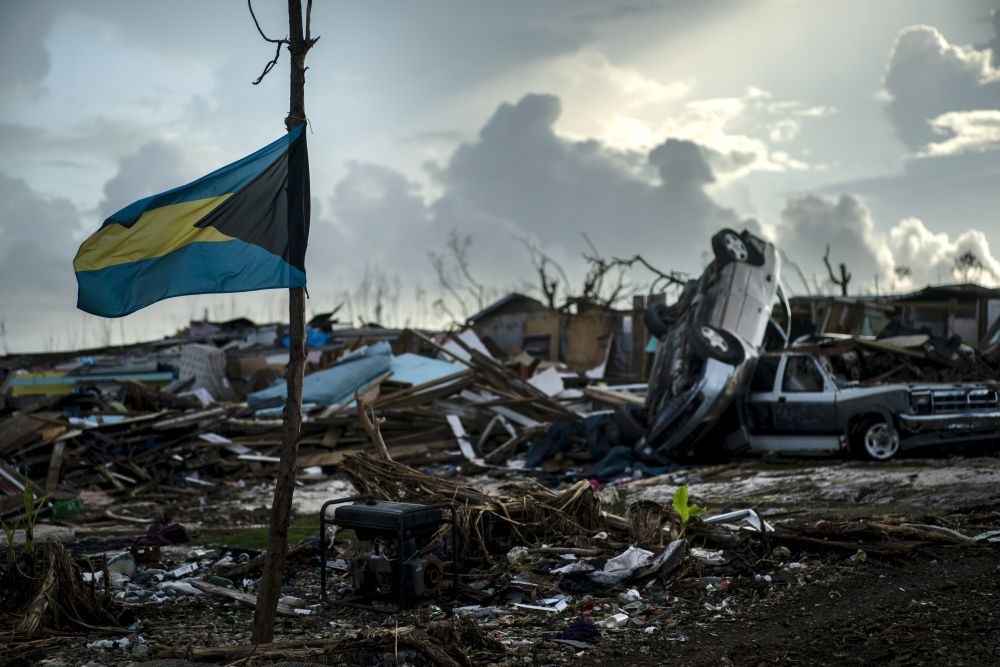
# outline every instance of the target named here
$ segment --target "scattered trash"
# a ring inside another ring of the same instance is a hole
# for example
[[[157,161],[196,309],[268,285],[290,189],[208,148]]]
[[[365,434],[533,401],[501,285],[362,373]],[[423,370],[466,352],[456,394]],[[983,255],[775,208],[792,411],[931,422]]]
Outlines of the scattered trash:
[[[608,560],[605,564],[603,570],[590,573],[589,577],[593,581],[604,584],[611,584],[618,583],[627,579],[638,569],[647,565],[652,561],[653,553],[633,545],[621,554]]]
[[[627,614],[618,612],[598,622],[598,625],[606,629],[614,629],[623,627],[628,622],[629,618]]]
[[[313,516],[329,497],[359,494],[289,549],[278,606],[283,632],[298,639],[266,649],[255,660],[307,659],[320,653],[364,663],[448,663],[551,662],[582,657],[600,641],[684,641],[698,624],[734,620],[750,600],[811,585],[833,563],[857,574],[870,570],[863,564],[935,545],[982,550],[1000,541],[994,515],[977,513],[975,520],[925,514],[904,519],[824,518],[743,509],[708,515],[687,499],[673,504],[669,492],[745,475],[735,462],[680,470],[660,442],[644,453],[651,427],[665,437],[663,407],[685,397],[663,395],[664,386],[645,382],[647,344],[676,345],[637,327],[644,313],[672,318],[671,307],[647,309],[641,297],[625,330],[623,311],[550,313],[541,303],[531,327],[507,340],[490,311],[456,334],[353,326],[326,319],[310,324],[304,414],[296,471],[298,516]],[[40,567],[30,578],[57,592],[39,596],[37,589],[0,592],[18,605],[18,637],[119,627],[130,636],[87,641],[94,652],[125,650],[137,661],[179,657],[180,648],[142,639],[144,612],[188,614],[223,637],[218,646],[199,646],[184,658],[230,663],[246,660],[245,642],[265,560],[261,544],[243,540],[270,520],[268,491],[277,469],[287,347],[282,326],[203,322],[162,342],[74,354],[24,355],[9,362],[26,372],[0,370],[0,514],[14,530],[16,568]],[[984,380],[1000,366],[996,345],[987,353],[899,331],[893,337],[799,340],[797,350],[832,360],[830,369],[860,386],[887,372],[886,378],[959,376]],[[73,552],[35,537],[36,557],[28,558],[24,505],[39,522],[58,521]],[[358,404],[370,405],[387,455],[373,455],[372,434],[359,420]],[[757,503],[758,499],[736,496],[715,508]],[[338,629],[322,640],[309,635],[315,627]],[[602,337],[577,333],[586,320]],[[74,603],[68,615],[53,604],[64,599]],[[4,585],[16,570],[0,563]],[[718,491],[697,500],[711,506]]]

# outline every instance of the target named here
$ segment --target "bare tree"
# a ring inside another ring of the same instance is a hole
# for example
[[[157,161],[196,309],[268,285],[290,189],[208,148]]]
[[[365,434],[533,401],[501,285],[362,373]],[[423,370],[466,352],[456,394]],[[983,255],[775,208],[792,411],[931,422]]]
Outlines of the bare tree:
[[[568,296],[570,281],[562,266],[550,256],[544,252],[527,237],[521,237],[520,240],[529,253],[532,264],[538,274],[540,290],[550,308],[558,308],[558,292],[561,284],[564,293],[564,297]],[[552,272],[559,274],[557,278]]]
[[[852,276],[848,271],[845,263],[841,262],[839,265],[840,278],[838,279],[835,275],[829,259],[830,247],[828,243],[823,259],[826,268],[831,282],[840,287],[842,296],[848,296],[848,286]]]
[[[629,258],[606,258],[584,232],[583,236],[589,251],[582,254],[588,266],[578,292],[574,292],[569,278],[561,265],[526,238],[519,239],[528,251],[539,278],[539,285],[535,288],[540,290],[550,308],[565,310],[574,305],[579,309],[591,306],[612,307],[622,299],[639,291],[639,286],[626,282],[627,273],[638,264],[653,274],[653,278],[648,287],[649,294],[675,287],[683,287],[687,280],[686,275],[675,271],[665,272],[655,267],[639,254]],[[557,298],[561,288],[562,299]]]
[[[446,252],[431,251],[428,253],[431,264],[437,276],[439,285],[454,299],[456,305],[463,315],[471,314],[473,308],[480,311],[486,306],[489,292],[483,283],[474,277],[471,268],[470,252],[472,245],[472,235],[461,235],[454,229],[449,232],[446,243]]]
[[[909,266],[903,265],[899,265],[894,268],[894,281],[893,288],[895,291],[898,282],[911,276],[912,274],[912,270]]]
[[[447,318],[451,326],[461,326],[464,322],[464,318],[457,315],[449,308],[443,298],[438,298],[433,302],[432,307],[435,314],[438,318]]]
[[[974,277],[977,279],[985,267],[982,262],[973,251],[968,250],[956,257],[954,261],[955,268],[962,276],[962,282],[967,283]]]

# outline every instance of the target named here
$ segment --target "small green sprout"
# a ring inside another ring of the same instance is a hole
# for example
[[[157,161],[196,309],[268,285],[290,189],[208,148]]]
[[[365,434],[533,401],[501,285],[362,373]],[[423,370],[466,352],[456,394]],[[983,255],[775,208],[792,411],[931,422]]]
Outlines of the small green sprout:
[[[697,504],[688,504],[689,492],[688,485],[686,484],[677,489],[673,495],[672,506],[677,513],[681,521],[681,529],[678,538],[685,533],[688,522],[693,517],[706,512],[706,508],[698,506]]]

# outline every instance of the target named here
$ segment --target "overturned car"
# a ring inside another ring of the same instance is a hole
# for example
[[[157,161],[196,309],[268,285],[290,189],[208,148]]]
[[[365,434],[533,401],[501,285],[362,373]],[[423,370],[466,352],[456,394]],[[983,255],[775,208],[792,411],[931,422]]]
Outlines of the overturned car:
[[[644,410],[648,427],[645,435],[635,444],[635,453],[641,459],[649,461],[683,458],[693,453],[700,440],[715,426],[749,379],[770,327],[778,333],[783,345],[787,341],[788,301],[780,285],[780,258],[774,246],[750,233],[723,229],[711,239],[714,258],[699,279],[688,282],[677,301],[669,306],[658,304],[650,307],[645,316],[646,326],[658,341],[651,372]],[[784,327],[771,315],[776,305],[784,312]]]

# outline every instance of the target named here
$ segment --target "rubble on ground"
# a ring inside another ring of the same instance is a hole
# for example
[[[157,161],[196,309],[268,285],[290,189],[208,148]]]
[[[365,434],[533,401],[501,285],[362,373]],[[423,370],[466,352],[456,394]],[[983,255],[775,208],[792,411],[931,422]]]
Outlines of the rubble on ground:
[[[608,661],[642,646],[683,645],[700,628],[732,623],[759,606],[875,563],[893,563],[935,549],[976,558],[1000,543],[995,499],[950,512],[845,512],[820,518],[788,512],[809,490],[778,488],[799,498],[778,509],[709,494],[698,484],[735,474],[733,467],[691,468],[646,464],[631,457],[646,385],[634,377],[612,378],[521,352],[509,358],[475,335],[377,329],[312,329],[297,473],[300,496],[327,499],[356,494],[371,501],[442,507],[447,521],[417,552],[444,567],[446,580],[418,603],[392,606],[395,590],[376,603],[357,597],[356,558],[378,556],[388,545],[362,546],[355,530],[321,530],[316,506],[307,511],[290,548],[274,645],[246,647],[263,559],[262,543],[241,544],[241,538],[264,524],[280,440],[286,351],[278,329],[235,325],[153,344],[72,354],[11,358],[0,384],[0,515],[4,519],[3,625],[14,631],[0,646],[0,661],[58,659],[47,664],[123,664],[166,659],[205,663],[311,661],[333,664],[559,664],[586,658]],[[951,357],[931,338],[902,333],[881,340],[855,337],[800,341],[861,370],[857,381],[878,381],[880,377],[997,377],[1000,359],[958,346]],[[376,456],[356,408],[358,394],[368,395],[390,458]]]

